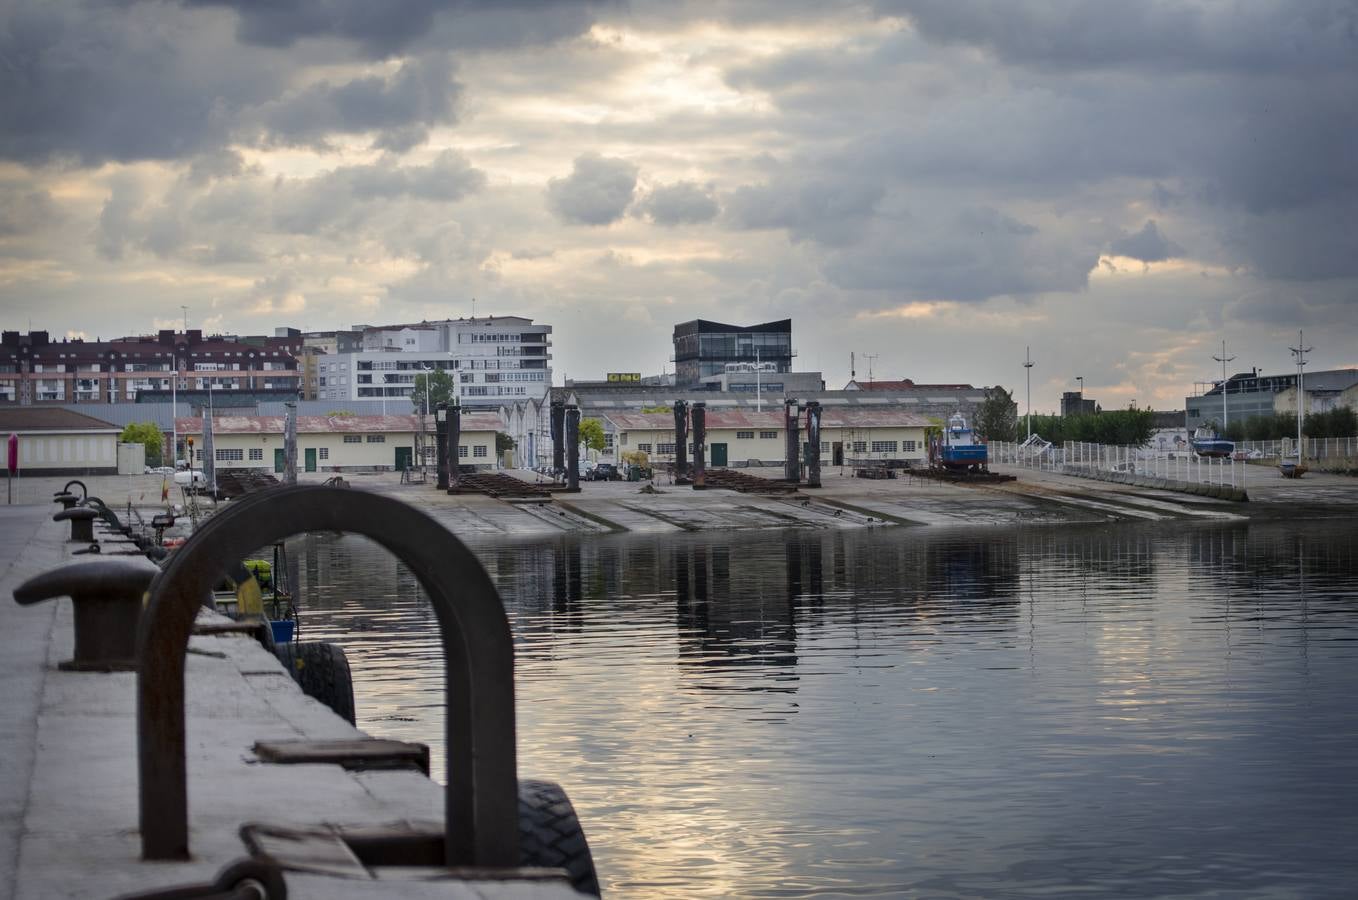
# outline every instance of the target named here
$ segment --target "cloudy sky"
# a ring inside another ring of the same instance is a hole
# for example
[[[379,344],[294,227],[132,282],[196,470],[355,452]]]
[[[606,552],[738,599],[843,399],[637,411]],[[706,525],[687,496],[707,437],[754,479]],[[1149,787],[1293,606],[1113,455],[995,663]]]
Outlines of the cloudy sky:
[[[799,364],[841,387],[856,351],[860,377],[898,378],[1015,386],[1022,410],[1024,346],[1032,345],[1034,407],[1050,409],[1078,377],[1100,403],[1182,408],[1184,394],[1213,374],[1223,338],[1237,368],[1288,370],[1298,328],[1306,328],[1315,369],[1358,365],[1358,2],[1351,0],[1125,2],[932,0],[709,2],[246,0],[0,0],[0,303],[5,328],[104,338],[182,324],[244,334],[290,325],[311,330],[467,315],[520,314],[554,325],[556,380],[667,366],[672,324],[699,316],[743,324],[791,316]]]

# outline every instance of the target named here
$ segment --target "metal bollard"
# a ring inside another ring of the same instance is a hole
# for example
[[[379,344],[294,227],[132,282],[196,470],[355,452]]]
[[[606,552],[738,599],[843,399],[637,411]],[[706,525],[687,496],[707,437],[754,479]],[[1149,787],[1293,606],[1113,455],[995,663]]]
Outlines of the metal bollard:
[[[93,532],[93,520],[99,515],[95,510],[84,507],[70,507],[62,510],[53,515],[53,521],[70,521],[71,525],[70,542],[91,543],[95,540]]]
[[[67,492],[58,492],[54,494],[54,502],[61,504],[63,510],[72,508],[80,501],[75,495]]]
[[[160,568],[147,560],[127,559],[71,564],[31,578],[15,589],[13,597],[20,605],[28,605],[63,596],[71,596],[74,606],[75,657],[58,665],[64,671],[132,671],[136,669],[136,638],[145,592]]]

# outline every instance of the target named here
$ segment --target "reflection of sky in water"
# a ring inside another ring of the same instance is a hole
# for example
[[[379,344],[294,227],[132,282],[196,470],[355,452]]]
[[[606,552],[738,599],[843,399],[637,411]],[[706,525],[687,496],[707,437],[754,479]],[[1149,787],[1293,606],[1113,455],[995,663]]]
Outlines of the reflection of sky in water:
[[[520,773],[562,782],[581,811],[606,888],[612,896],[901,894],[976,896],[1094,893],[1133,896],[1211,893],[1345,895],[1358,876],[1350,841],[1358,831],[1358,647],[1357,528],[1217,527],[1006,530],[634,536],[474,546],[506,600],[516,637]],[[442,671],[433,615],[412,578],[383,550],[358,538],[320,535],[293,542],[305,596],[304,640],[333,639],[346,645],[355,676],[361,727],[374,734],[430,742],[442,773]]]

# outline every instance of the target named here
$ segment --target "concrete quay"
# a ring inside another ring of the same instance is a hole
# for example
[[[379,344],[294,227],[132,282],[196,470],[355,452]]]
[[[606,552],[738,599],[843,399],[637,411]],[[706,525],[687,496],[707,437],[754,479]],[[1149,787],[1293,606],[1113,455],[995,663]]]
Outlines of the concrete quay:
[[[251,749],[260,740],[354,740],[365,736],[322,705],[304,696],[274,656],[249,637],[194,636],[186,662],[187,760],[192,861],[143,863],[139,836],[135,673],[65,672],[56,665],[73,653],[73,606],[68,598],[21,607],[12,600],[13,590],[29,577],[84,557],[72,557],[66,524],[51,521],[51,503],[0,506],[0,678],[5,686],[0,716],[0,897],[21,900],[111,897],[165,886],[209,883],[223,866],[248,854],[237,831],[247,821],[308,828],[328,822],[367,827],[401,822],[441,828],[444,797],[441,787],[417,771],[349,771],[329,764],[275,765],[262,762]],[[369,868],[366,878],[350,880],[315,873],[286,872],[288,895],[293,898],[431,897],[487,900],[580,897],[562,881],[429,880],[431,869]],[[98,485],[108,502],[125,501],[106,485]]]
[[[1283,479],[1274,468],[1255,464],[1244,468],[1248,503],[1063,474],[997,465],[992,470],[1017,476],[1017,481],[994,485],[962,485],[902,475],[895,479],[859,479],[833,468],[825,470],[822,487],[784,496],[735,493],[727,490],[698,491],[658,479],[652,486],[633,482],[582,482],[579,493],[555,493],[549,503],[508,502],[477,494],[448,495],[429,484],[402,484],[397,473],[342,473],[354,489],[383,493],[422,508],[463,539],[537,539],[568,533],[638,532],[647,534],[758,528],[846,528],[904,526],[967,527],[1181,520],[1273,520],[1347,517],[1358,511],[1358,477],[1312,472],[1300,479]],[[89,490],[121,513],[130,500],[147,521],[161,509],[161,476],[106,476],[84,480]],[[16,502],[45,503],[68,479],[42,478],[16,481]],[[743,472],[773,480],[782,469],[752,469]],[[321,483],[330,473],[302,473],[302,483]],[[541,479],[530,471],[506,470],[531,484]],[[178,488],[171,487],[171,502],[183,502]]]

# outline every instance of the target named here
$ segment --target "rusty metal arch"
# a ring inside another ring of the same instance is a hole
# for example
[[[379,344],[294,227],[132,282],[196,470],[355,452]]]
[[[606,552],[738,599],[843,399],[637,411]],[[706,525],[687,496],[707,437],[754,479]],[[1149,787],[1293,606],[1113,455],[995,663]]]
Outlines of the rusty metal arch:
[[[306,531],[356,532],[379,543],[408,565],[432,601],[439,623],[446,670],[447,785],[445,791],[445,856],[447,865],[512,866],[519,864],[512,638],[503,605],[489,576],[466,546],[433,518],[399,501],[371,493],[314,486],[296,486],[267,491],[239,500],[207,521],[168,561],[151,586],[138,632],[138,750],[140,817],[143,859],[185,859],[189,857],[184,687],[184,665],[188,642],[199,607],[229,564],[261,546]]]

